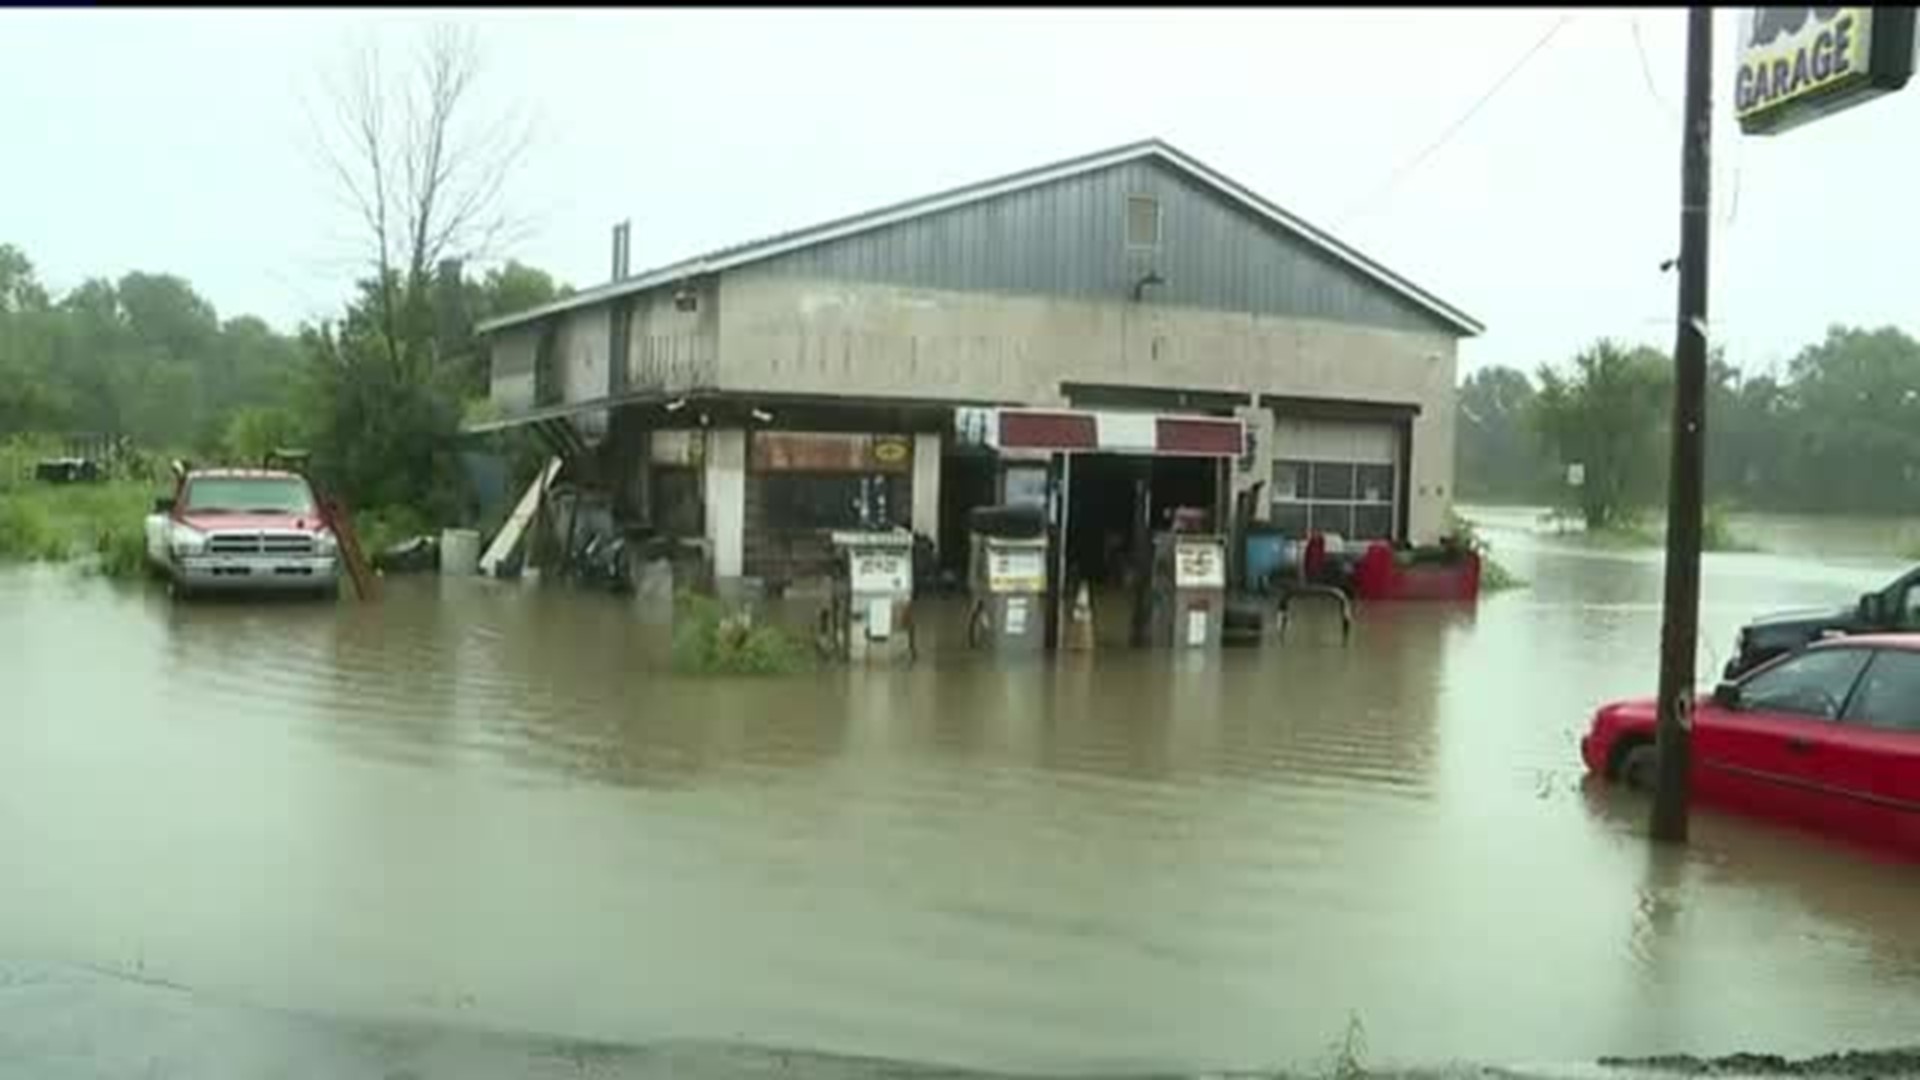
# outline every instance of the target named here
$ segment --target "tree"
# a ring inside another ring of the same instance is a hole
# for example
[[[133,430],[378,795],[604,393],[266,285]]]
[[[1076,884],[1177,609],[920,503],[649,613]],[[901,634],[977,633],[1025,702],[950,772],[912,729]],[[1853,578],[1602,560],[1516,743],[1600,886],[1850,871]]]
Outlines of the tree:
[[[482,64],[471,35],[444,28],[426,34],[406,67],[395,71],[371,45],[360,52],[346,77],[330,86],[335,124],[317,133],[317,146],[356,222],[366,274],[341,319],[309,330],[304,339],[310,362],[309,409],[314,421],[315,467],[352,501],[367,508],[406,505],[442,519],[456,512],[459,484],[451,453],[458,426],[460,401],[485,383],[471,334],[481,308],[463,269],[495,253],[517,227],[505,210],[504,187],[528,146],[529,127],[509,115],[486,115],[475,94]]]
[[[395,73],[373,44],[363,48],[350,67],[350,77],[330,86],[336,115],[333,130],[318,133],[317,145],[346,202],[358,219],[361,249],[374,287],[365,298],[372,303],[374,342],[404,376],[423,379],[436,359],[433,281],[449,261],[457,268],[490,256],[519,229],[505,209],[503,190],[529,145],[531,128],[511,115],[481,115],[474,93],[483,65],[471,34],[444,26],[425,35],[406,69]]]
[[[1456,488],[1467,497],[1518,500],[1534,499],[1551,490],[1551,476],[1541,459],[1538,436],[1531,421],[1536,392],[1526,374],[1511,367],[1493,366],[1477,370],[1463,382],[1457,394],[1456,459]]]
[[[0,244],[0,314],[14,314],[44,310],[48,305],[48,295],[38,281],[33,265],[24,252],[10,244]]]
[[[1644,347],[1629,349],[1605,339],[1575,357],[1572,377],[1563,376],[1548,365],[1540,367],[1535,422],[1546,443],[1563,464],[1580,463],[1585,475],[1577,496],[1588,529],[1600,529],[1614,525],[1659,498],[1661,450],[1671,383],[1670,365],[1659,351]]]

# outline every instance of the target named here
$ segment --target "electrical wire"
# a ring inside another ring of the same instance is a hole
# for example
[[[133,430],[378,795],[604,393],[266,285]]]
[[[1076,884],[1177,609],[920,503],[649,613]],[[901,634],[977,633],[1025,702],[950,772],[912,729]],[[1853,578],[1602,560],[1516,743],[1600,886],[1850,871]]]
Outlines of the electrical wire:
[[[1633,44],[1646,88],[1650,96],[1671,122],[1678,125],[1679,117],[1668,100],[1659,92],[1651,72],[1651,67],[1646,54],[1637,13],[1630,16],[1630,27]]]
[[[1435,140],[1393,172],[1384,183],[1370,195],[1349,209],[1341,218],[1342,227],[1351,221],[1361,212],[1389,194],[1421,165],[1448,142],[1520,72],[1532,58],[1545,48],[1558,33],[1576,17],[1577,13],[1565,14],[1538,39],[1458,118],[1445,128]]]

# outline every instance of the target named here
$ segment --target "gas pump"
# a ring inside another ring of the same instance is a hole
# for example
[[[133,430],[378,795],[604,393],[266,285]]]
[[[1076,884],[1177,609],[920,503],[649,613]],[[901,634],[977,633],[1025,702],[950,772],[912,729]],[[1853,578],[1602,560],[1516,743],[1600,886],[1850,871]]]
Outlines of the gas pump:
[[[1044,507],[1031,506],[978,508],[970,516],[970,591],[973,599],[968,626],[969,645],[1006,653],[1038,652],[1045,647],[1048,545]]]
[[[1150,614],[1151,642],[1158,647],[1218,649],[1220,643],[1224,617],[1226,578],[1226,542],[1222,536],[1205,533],[1162,532],[1154,536]]]
[[[913,657],[911,608],[913,596],[913,534],[903,529],[864,531],[834,531],[830,540],[845,561],[845,573],[836,576],[832,609],[832,637],[842,656],[855,663]]]

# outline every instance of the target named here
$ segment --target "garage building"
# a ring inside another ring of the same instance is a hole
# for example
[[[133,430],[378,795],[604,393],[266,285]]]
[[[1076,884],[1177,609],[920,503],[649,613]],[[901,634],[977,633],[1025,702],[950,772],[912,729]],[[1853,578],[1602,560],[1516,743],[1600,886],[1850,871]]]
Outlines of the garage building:
[[[1168,144],[1151,139],[629,274],[618,230],[612,280],[554,303],[483,323],[499,417],[470,431],[529,424],[611,489],[617,518],[704,542],[716,580],[789,580],[824,570],[827,530],[892,521],[929,538],[949,565],[965,557],[962,512],[970,506],[1035,496],[1047,474],[974,430],[995,406],[1050,410],[1090,432],[1075,484],[1076,510],[1124,534],[1143,497],[1155,507],[1204,506],[1221,529],[1249,492],[1253,516],[1297,535],[1313,528],[1355,538],[1427,543],[1444,530],[1451,489],[1457,342],[1484,329],[1471,317]],[[1182,417],[1236,419],[1245,435],[1231,449],[1153,444],[1153,432]],[[1087,572],[1112,542],[1083,532]]]

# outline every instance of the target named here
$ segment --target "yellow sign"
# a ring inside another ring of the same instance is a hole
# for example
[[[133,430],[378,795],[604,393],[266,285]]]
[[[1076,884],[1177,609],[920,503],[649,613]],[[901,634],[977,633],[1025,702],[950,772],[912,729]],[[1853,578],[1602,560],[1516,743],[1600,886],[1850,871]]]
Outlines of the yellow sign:
[[[1861,7],[1757,8],[1743,12],[1739,36],[1739,55],[1734,90],[1734,112],[1744,131],[1760,133],[1778,132],[1902,86],[1912,67],[1912,9]]]
[[[882,465],[897,465],[907,461],[911,454],[911,443],[903,438],[888,436],[874,436],[871,447],[871,453],[875,462]]]

